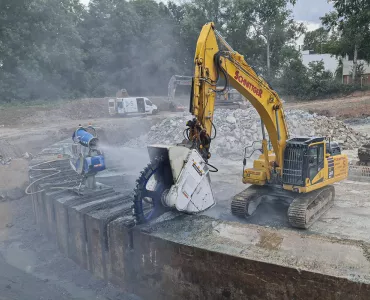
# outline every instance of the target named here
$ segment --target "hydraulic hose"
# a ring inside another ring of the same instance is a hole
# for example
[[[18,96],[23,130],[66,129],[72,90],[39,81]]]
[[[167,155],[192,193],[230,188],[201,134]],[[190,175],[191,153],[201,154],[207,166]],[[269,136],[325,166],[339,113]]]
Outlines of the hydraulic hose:
[[[30,192],[29,189],[36,183],[44,179],[60,174],[62,171],[57,169],[57,168],[52,167],[52,168],[43,169],[41,168],[37,169],[35,168],[45,164],[49,164],[54,162],[61,161],[57,159],[58,160],[53,160],[45,162],[40,163],[30,167],[30,170],[37,171],[42,171],[40,172],[49,171],[55,171],[54,173],[44,176],[36,180],[29,184],[25,190],[25,194],[29,195],[33,195],[45,191],[45,189],[40,190],[35,192]],[[63,187],[50,187],[50,189],[60,189],[71,190],[75,188]]]
[[[228,88],[229,85],[228,76],[226,72],[221,65],[221,60],[219,59],[223,56],[221,51],[220,53],[220,51],[216,53],[214,57],[214,61],[217,67],[216,66],[217,74],[217,83],[219,80],[220,76],[219,72],[220,70],[223,74],[225,79],[225,84],[223,88],[219,90],[216,89],[212,91],[214,91],[217,93],[221,93],[225,92]]]

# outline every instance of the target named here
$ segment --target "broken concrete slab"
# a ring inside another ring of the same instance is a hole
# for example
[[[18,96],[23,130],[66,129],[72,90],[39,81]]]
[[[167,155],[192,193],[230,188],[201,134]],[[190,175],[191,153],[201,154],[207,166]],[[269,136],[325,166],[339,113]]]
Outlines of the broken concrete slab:
[[[108,224],[108,240],[109,258],[110,264],[107,269],[108,275],[108,280],[114,284],[123,288],[125,288],[130,276],[130,260],[131,256],[130,254],[133,250],[133,238],[131,229],[134,225],[133,218],[130,213],[120,217],[114,220]]]
[[[103,196],[97,199],[96,198],[91,201],[87,202],[83,204],[68,207],[69,233],[68,245],[69,253],[69,257],[85,269],[92,270],[91,261],[91,252],[88,246],[88,228],[86,222],[86,217],[88,213],[97,209],[105,207],[108,205],[117,205],[120,200],[120,196],[114,194]]]
[[[71,258],[77,263],[86,267],[87,269],[86,248],[85,244],[86,242],[85,231],[84,226],[79,226],[84,223],[84,218],[81,219],[77,212],[72,208],[75,206],[87,204],[95,200],[104,199],[104,198],[115,194],[114,190],[110,187],[99,185],[101,188],[93,198],[91,195],[80,196],[73,192],[68,191],[60,197],[54,199],[54,205],[56,221],[57,237],[58,245],[62,252],[69,256]]]
[[[89,270],[95,274],[98,277],[102,279],[108,280],[108,274],[112,264],[116,263],[110,261],[109,250],[108,224],[118,218],[131,213],[132,198],[127,196],[123,198],[121,194],[119,197],[121,203],[109,205],[107,202],[105,205],[87,213],[86,214],[86,229],[88,249],[89,265]]]
[[[212,143],[212,152],[225,158],[236,159],[242,159],[246,146],[246,155],[250,156],[254,150],[261,147],[248,147],[254,141],[261,141],[262,137],[260,117],[252,106],[246,109],[237,109],[233,110],[225,109],[216,109],[214,113],[213,123],[217,129],[217,137]],[[328,136],[335,140],[339,140],[343,142],[342,149],[348,149],[362,145],[367,139],[360,135],[356,135],[356,131],[342,122],[333,118],[311,114],[305,111],[293,109],[288,109],[284,111],[289,131],[290,137],[303,136]],[[170,117],[155,126],[147,133],[124,144],[128,147],[139,148],[152,144],[172,144],[181,143],[183,139],[183,131],[186,126],[186,122],[193,117],[189,114],[185,114],[181,116]],[[350,143],[346,142],[348,139],[352,139]]]

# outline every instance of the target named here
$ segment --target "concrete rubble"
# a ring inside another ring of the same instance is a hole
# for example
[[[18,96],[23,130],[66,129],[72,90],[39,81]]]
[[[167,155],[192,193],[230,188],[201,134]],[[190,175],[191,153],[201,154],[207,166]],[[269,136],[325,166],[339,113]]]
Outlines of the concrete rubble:
[[[254,108],[250,107],[249,108],[232,110],[226,109],[215,109],[214,124],[217,130],[217,137],[212,143],[212,151],[223,157],[239,159],[243,156],[244,148],[250,146],[255,141],[257,141],[254,146],[247,149],[247,157],[254,151],[256,156],[259,152],[254,150],[261,149],[261,142],[262,136],[260,123],[260,119]],[[357,148],[363,144],[368,140],[367,134],[357,132],[348,125],[332,117],[330,118],[313,114],[300,110],[286,110],[285,113],[290,133],[290,137],[301,136],[325,136],[330,137],[341,145],[343,150]],[[170,144],[180,142],[184,139],[183,132],[186,127],[186,122],[193,117],[188,112],[182,115],[165,119],[160,123],[152,127],[148,133],[126,143],[125,146],[132,147],[144,147],[149,144],[159,144],[157,143]]]

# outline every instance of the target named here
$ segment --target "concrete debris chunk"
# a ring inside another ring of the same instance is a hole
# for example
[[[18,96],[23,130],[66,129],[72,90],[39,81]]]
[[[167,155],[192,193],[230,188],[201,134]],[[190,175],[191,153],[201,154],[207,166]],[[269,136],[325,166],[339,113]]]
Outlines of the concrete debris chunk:
[[[32,159],[33,157],[33,155],[31,153],[27,152],[26,151],[23,155],[23,158],[28,159]]]
[[[231,116],[227,116],[226,121],[230,124],[236,124],[236,120],[235,117]]]

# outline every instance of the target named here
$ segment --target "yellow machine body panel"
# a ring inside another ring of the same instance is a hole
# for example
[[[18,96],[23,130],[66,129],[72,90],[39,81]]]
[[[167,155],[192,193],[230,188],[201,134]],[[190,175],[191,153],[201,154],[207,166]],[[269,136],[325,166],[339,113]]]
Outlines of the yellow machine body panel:
[[[270,166],[266,166],[265,154],[261,154],[258,159],[254,160],[253,164],[253,168],[249,168],[244,170],[243,174],[243,178],[242,182],[246,184],[265,185],[267,181],[268,177],[266,170]],[[269,164],[267,165],[271,165],[274,164],[276,160],[276,156],[274,152],[272,151],[268,151],[268,158]]]
[[[325,164],[323,169],[316,175],[312,181],[308,177],[306,180],[306,187],[301,187],[292,185],[288,185],[284,184],[283,187],[285,190],[294,191],[301,193],[306,193],[340,181],[345,180],[348,176],[348,158],[346,154],[343,154],[332,157],[325,158]],[[333,163],[333,167],[329,167],[329,163],[331,166]]]

